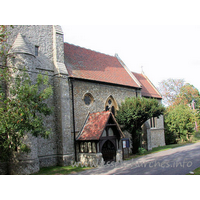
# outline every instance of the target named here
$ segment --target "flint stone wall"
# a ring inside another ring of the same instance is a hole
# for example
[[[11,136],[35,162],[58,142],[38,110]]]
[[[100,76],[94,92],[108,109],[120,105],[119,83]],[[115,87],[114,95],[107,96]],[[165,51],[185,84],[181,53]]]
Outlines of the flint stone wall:
[[[109,96],[112,96],[115,100],[118,105],[120,105],[122,101],[124,101],[126,97],[135,97],[136,95],[136,90],[133,88],[123,87],[121,86],[111,85],[104,83],[91,82],[87,81],[78,80],[74,80],[73,82],[74,88],[74,104],[75,116],[75,120],[76,134],[80,131],[83,126],[89,111],[91,113],[96,112],[100,112],[104,110],[105,110],[106,99],[107,100]],[[89,106],[86,105],[84,101],[84,94],[89,93],[93,96],[94,100]]]
[[[60,27],[53,28],[55,27],[51,25],[49,26],[27,25],[29,26],[17,25],[13,28],[9,28],[11,33],[8,39],[8,51],[20,32],[26,44],[32,53],[32,55],[20,53],[21,54],[14,54],[10,55],[7,61],[7,65],[21,68],[25,67],[29,70],[36,73],[30,73],[31,79],[34,83],[38,73],[48,74],[50,83],[53,86],[54,94],[51,98],[47,100],[47,104],[51,107],[55,107],[52,115],[45,118],[45,126],[50,129],[51,129],[52,133],[48,139],[45,139],[40,137],[34,138],[30,135],[26,135],[26,143],[31,147],[31,154],[23,154],[19,155],[21,161],[17,164],[9,164],[12,173],[20,174],[29,174],[38,171],[41,167],[54,166],[58,164],[63,165],[68,165],[74,159],[73,150],[73,137],[71,140],[70,108],[63,107],[63,105],[69,106],[69,102],[68,76],[55,78],[55,62],[64,63],[64,45],[62,32],[56,30]],[[39,46],[39,52],[38,56],[35,56],[35,46]],[[61,116],[62,121],[58,121]],[[67,116],[64,119],[63,116]],[[66,82],[66,84],[62,83]]]

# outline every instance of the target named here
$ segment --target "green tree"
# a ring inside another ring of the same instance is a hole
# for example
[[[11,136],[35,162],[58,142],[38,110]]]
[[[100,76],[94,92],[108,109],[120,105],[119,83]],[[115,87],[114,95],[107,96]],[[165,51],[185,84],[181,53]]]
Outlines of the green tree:
[[[198,90],[192,85],[188,83],[185,84],[184,80],[182,79],[166,79],[168,80],[164,80],[159,83],[159,91],[161,92],[163,99],[164,104],[165,104],[168,106],[170,106],[182,104],[186,105],[187,104],[191,104],[193,99],[194,101],[195,99],[196,107],[199,107],[200,105],[200,95]]]
[[[0,71],[0,85],[5,84],[8,88],[2,88],[0,92],[0,156],[0,160],[8,161],[16,155],[16,153],[23,152],[29,152],[30,150],[29,146],[24,142],[24,137],[29,133],[36,137],[39,136],[46,138],[49,136],[50,132],[45,126],[44,121],[44,117],[50,115],[52,112],[52,108],[49,107],[47,103],[47,99],[49,99],[53,92],[52,87],[49,83],[48,75],[44,75],[38,74],[35,84],[34,85],[26,69],[21,70],[13,68],[6,67],[5,59],[6,53],[4,43],[7,37],[6,27],[0,25],[0,42],[2,51],[0,53],[1,62]]]
[[[4,25],[0,25],[0,42],[1,44],[6,41],[7,37],[6,26]]]
[[[182,105],[183,105],[187,106],[190,110],[193,109],[195,110],[191,113],[193,113],[195,118],[196,118],[196,121],[194,125],[197,131],[197,127],[200,121],[200,117],[199,113],[200,107],[200,95],[198,90],[192,85],[188,83],[187,83],[181,87],[179,92],[176,96],[176,97],[172,103],[168,108],[168,113],[170,110],[174,110],[177,106]],[[179,108],[178,110],[180,112],[181,112]],[[175,133],[171,133],[172,135]]]
[[[200,104],[200,95],[198,90],[192,85],[188,83],[186,84],[180,88],[180,91],[173,103],[175,105],[183,104],[186,105],[190,104],[191,105],[193,100],[194,100],[196,104],[196,108],[199,108]]]
[[[118,122],[122,127],[123,130],[126,130],[131,134],[132,138],[132,152],[135,153],[137,152],[139,147],[141,147],[141,136],[142,132],[141,127],[147,120],[153,117],[158,117],[164,113],[165,108],[155,99],[150,99],[138,97],[134,97],[130,98],[126,98],[124,102],[122,102],[117,113],[116,118]]]
[[[191,110],[191,108],[187,105],[185,105],[181,104],[176,106],[172,109],[168,109],[166,112],[165,117],[165,134],[166,144],[172,144],[177,143],[180,141],[186,141],[190,140],[191,137],[195,131],[194,127],[195,127],[196,114],[195,111]]]
[[[169,78],[171,79],[164,80],[159,83],[159,91],[161,92],[163,99],[163,103],[168,106],[173,104],[175,100],[179,94],[181,89],[184,85],[184,80],[182,79],[173,79]]]
[[[184,83],[183,79],[167,79],[169,80],[165,80],[160,83],[160,90],[164,99],[165,102],[168,106],[166,115],[167,117],[171,110],[173,112],[174,108],[177,112],[181,112],[184,115],[183,111],[187,111],[192,109],[194,110],[190,116],[192,117],[191,120],[195,117],[197,121],[193,124],[193,128],[198,128],[198,124],[200,123],[200,95],[198,90],[192,85],[188,83]],[[177,134],[176,132],[172,132],[168,131],[171,130],[169,126],[165,123],[167,128],[167,132],[166,130],[165,133],[167,143],[176,143],[176,140],[180,140],[180,138]],[[181,109],[176,107],[180,105],[183,105],[183,107],[187,105],[188,109]],[[182,129],[181,126],[180,129]],[[191,115],[193,114],[194,116]],[[178,123],[177,126],[179,125]],[[166,120],[166,116],[165,119]]]

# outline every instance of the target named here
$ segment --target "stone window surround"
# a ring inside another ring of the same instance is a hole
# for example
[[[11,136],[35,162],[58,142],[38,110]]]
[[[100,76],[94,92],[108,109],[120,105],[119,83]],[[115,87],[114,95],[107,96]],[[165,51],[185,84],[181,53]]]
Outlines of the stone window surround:
[[[91,93],[87,91],[83,96],[82,99],[84,102],[85,106],[89,106],[88,107],[92,105],[95,101],[93,95]],[[91,101],[88,105],[86,104],[85,99],[87,96],[90,97]]]

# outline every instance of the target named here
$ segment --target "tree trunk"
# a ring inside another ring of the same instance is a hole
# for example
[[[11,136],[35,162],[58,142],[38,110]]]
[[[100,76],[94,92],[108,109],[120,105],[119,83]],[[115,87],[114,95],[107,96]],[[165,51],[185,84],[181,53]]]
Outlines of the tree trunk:
[[[132,136],[132,153],[134,154],[138,153],[138,148],[141,147],[141,141],[142,143],[141,138],[142,129],[140,128],[137,129],[134,129],[131,134]]]

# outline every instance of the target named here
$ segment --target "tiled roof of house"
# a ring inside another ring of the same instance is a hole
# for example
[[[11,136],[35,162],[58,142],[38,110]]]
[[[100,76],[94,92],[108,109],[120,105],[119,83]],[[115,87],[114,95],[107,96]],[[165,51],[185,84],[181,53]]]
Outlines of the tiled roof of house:
[[[142,85],[142,89],[141,92],[142,96],[146,97],[150,97],[162,99],[162,96],[161,95],[155,87],[150,81],[144,74],[140,74],[138,73],[132,72],[137,79],[141,84]]]
[[[140,87],[123,66],[116,57],[104,54],[87,49],[77,46],[70,44],[66,43],[64,44],[65,64],[66,66],[70,77],[78,78],[97,81],[127,86],[138,88],[140,88]]]
[[[89,115],[87,117],[86,121],[78,137],[77,136],[77,140],[99,140],[107,124],[110,117],[112,117],[121,135],[124,136],[119,127],[119,126],[116,121],[114,117],[110,111],[101,111],[103,112],[89,113]]]

